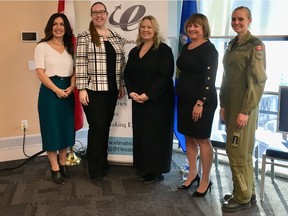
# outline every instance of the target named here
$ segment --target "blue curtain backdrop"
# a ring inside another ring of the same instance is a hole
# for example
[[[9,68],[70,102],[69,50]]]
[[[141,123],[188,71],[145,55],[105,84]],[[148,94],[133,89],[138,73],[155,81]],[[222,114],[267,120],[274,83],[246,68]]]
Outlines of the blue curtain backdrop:
[[[196,13],[197,11],[197,1],[195,0],[183,0],[182,7],[180,27],[179,33],[179,40],[178,51],[180,55],[180,53],[184,44],[188,42],[184,30],[184,26],[185,22],[191,14]],[[174,122],[174,133],[179,142],[179,145],[184,152],[186,152],[185,138],[184,135],[178,132],[177,125],[178,120],[177,115],[177,97],[176,95],[175,102]],[[175,80],[175,86],[177,81],[177,76]]]

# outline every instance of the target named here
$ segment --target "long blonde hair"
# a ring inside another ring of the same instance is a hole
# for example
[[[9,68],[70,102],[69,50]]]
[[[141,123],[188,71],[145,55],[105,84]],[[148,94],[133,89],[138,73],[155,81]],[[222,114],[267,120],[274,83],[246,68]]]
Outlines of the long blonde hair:
[[[159,30],[159,25],[155,17],[151,15],[149,15],[142,18],[139,24],[137,37],[136,40],[136,45],[139,47],[143,42],[144,41],[142,37],[141,36],[140,32],[141,26],[143,22],[143,21],[147,20],[147,19],[151,21],[152,27],[155,33],[153,39],[154,43],[154,47],[157,48],[159,47],[159,45],[164,39],[161,34]]]

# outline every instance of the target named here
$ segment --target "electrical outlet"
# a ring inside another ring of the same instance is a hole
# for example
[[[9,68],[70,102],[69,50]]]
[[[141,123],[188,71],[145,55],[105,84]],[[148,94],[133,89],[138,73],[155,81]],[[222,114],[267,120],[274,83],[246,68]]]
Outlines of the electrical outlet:
[[[24,130],[24,128],[27,132],[28,128],[28,120],[21,120],[21,130],[25,131]]]

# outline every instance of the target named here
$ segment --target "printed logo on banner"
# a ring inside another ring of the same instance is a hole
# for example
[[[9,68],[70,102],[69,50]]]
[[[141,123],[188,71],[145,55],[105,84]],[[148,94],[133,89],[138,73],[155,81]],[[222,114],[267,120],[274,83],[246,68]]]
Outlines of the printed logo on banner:
[[[115,6],[115,10],[112,13],[109,18],[109,23],[114,26],[118,28],[121,28],[121,30],[126,31],[132,31],[138,28],[138,25],[139,21],[144,15],[146,11],[146,10],[145,6],[141,5],[134,5],[125,10],[120,17],[119,21],[116,21],[115,18],[115,13],[119,10],[121,10],[121,4],[117,6]]]

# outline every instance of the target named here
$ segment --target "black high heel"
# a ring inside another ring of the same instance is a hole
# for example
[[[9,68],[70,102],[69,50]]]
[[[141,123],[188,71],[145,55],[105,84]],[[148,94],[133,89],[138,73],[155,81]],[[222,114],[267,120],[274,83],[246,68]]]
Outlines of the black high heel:
[[[196,190],[192,195],[192,197],[204,197],[207,193],[209,189],[209,192],[211,192],[211,187],[213,183],[210,181],[207,188],[203,193],[199,192]]]
[[[72,178],[72,177],[66,165],[61,165],[59,166],[60,170],[59,171],[62,177],[67,178]]]
[[[60,170],[56,171],[51,170],[51,175],[55,183],[64,185],[65,184],[64,180],[63,180],[61,175],[59,171]]]
[[[189,189],[194,182],[197,182],[197,186],[199,186],[200,178],[199,174],[197,172],[197,174],[193,180],[192,180],[190,184],[186,186],[185,184],[184,186],[184,182],[176,187],[179,189]]]

